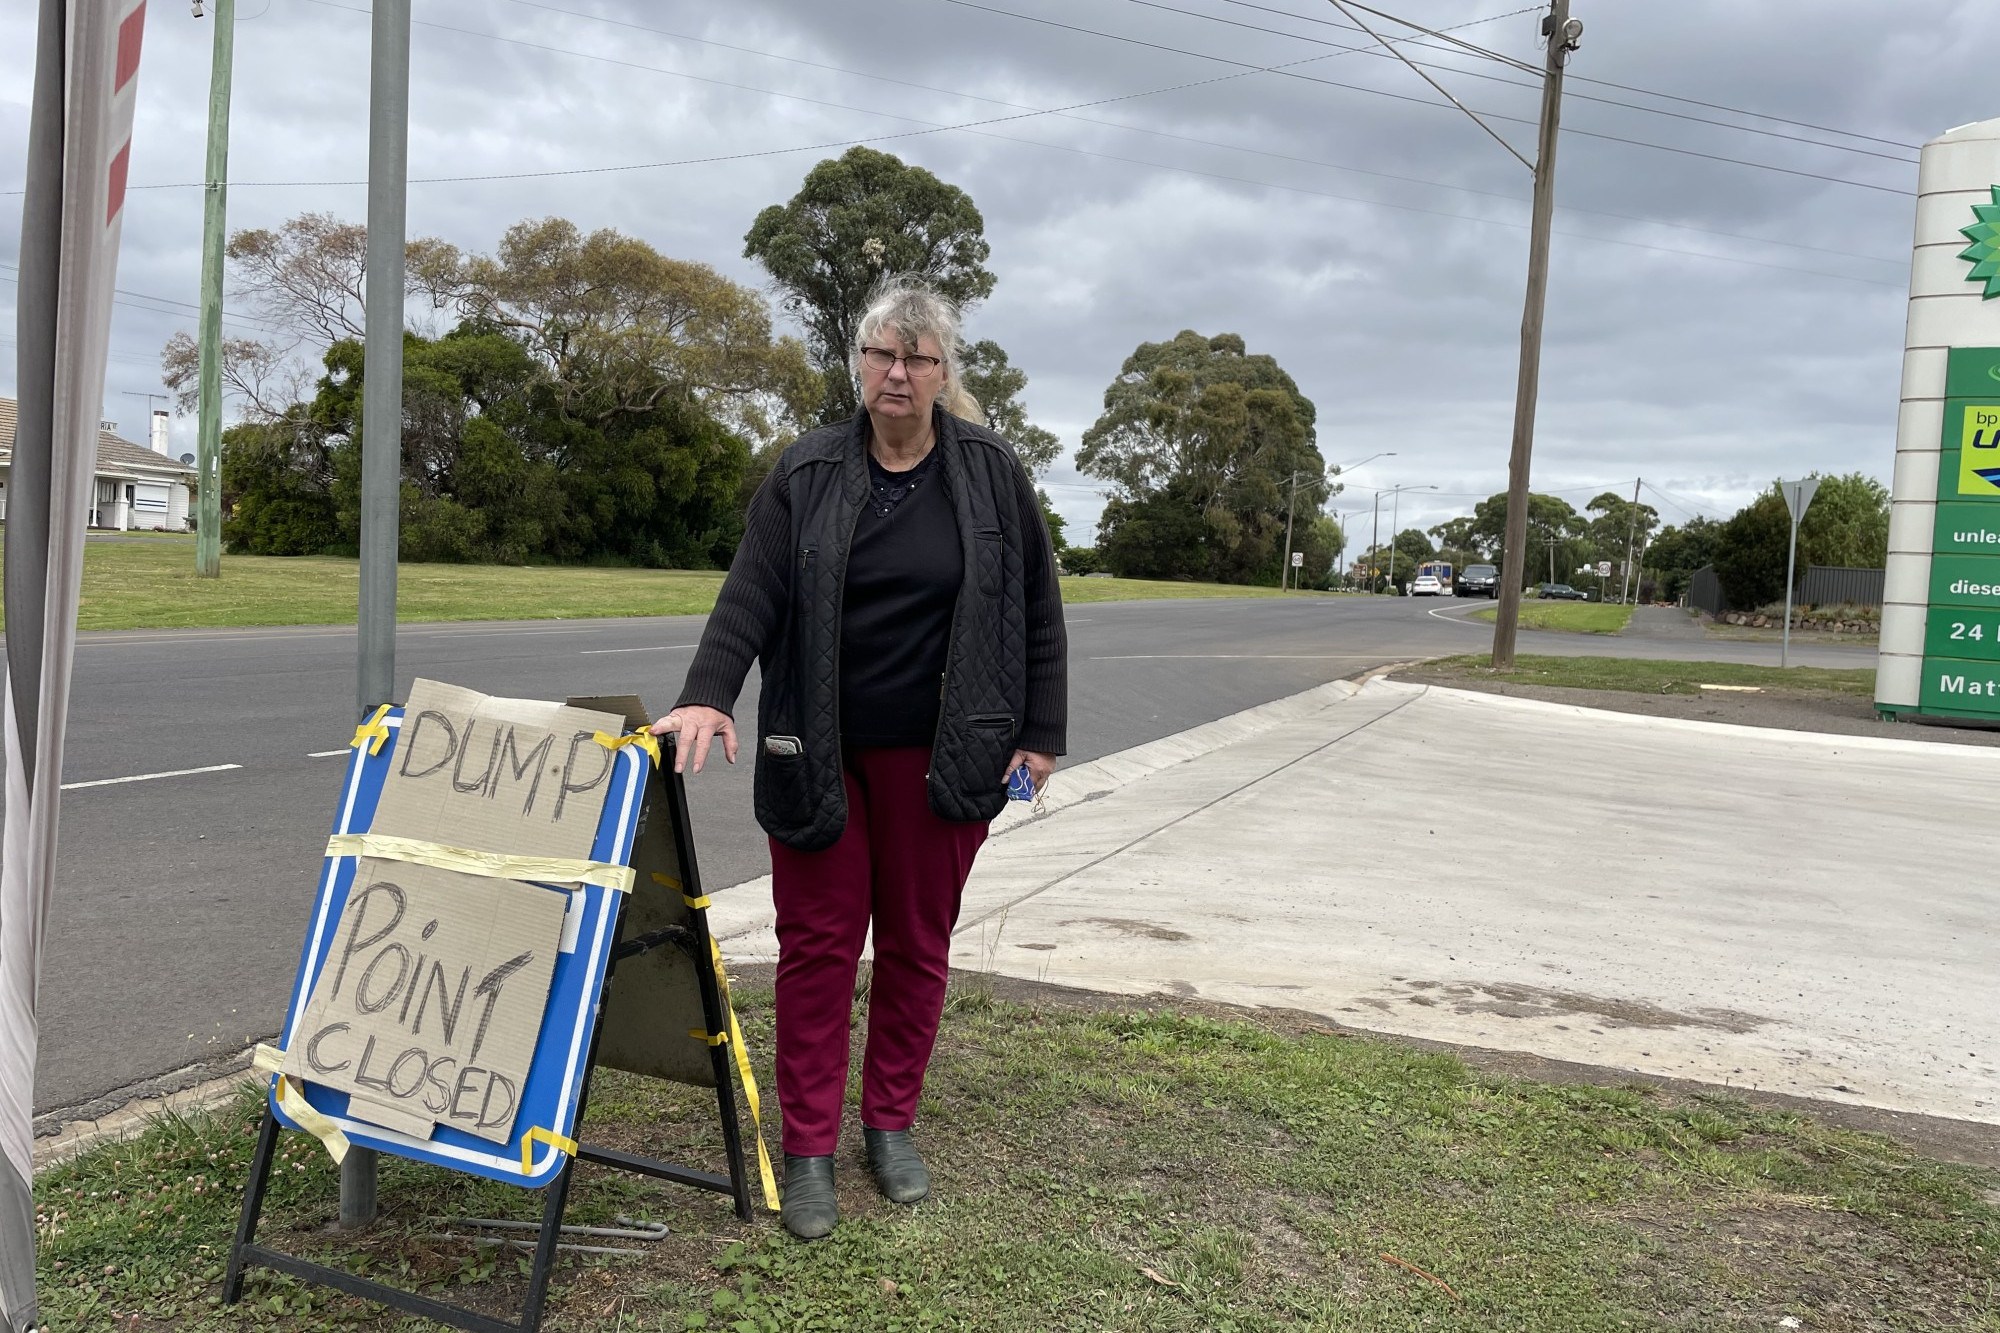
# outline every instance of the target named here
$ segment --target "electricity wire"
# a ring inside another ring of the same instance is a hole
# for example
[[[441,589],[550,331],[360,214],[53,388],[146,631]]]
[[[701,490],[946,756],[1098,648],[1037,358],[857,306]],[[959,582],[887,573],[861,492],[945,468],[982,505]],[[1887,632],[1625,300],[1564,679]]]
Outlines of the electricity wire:
[[[1213,140],[1055,109],[1042,109],[1023,104],[708,39],[532,0],[504,0],[515,6],[593,21],[622,28],[821,70],[1023,111],[1036,111],[1048,116],[1232,152],[1245,153],[1281,161],[1522,203],[1519,195],[1288,154],[1246,145]],[[1800,242],[1719,230],[1682,222],[1566,205],[1558,205],[1560,211],[1665,227],[1724,238],[1883,263],[1904,264],[1904,259],[1805,244]],[[1244,78],[1261,71],[1248,71],[1131,94],[1112,100],[1132,100]],[[1464,28],[1539,10],[1536,5],[1457,25]],[[1389,58],[1382,52],[1367,48],[1341,46],[1336,51]]]
[[[1162,90],[1153,90],[1098,99],[1053,109],[1032,109],[1017,115],[994,117],[957,124],[938,124],[884,112],[790,94],[775,90],[685,74],[678,71],[530,42],[418,19],[420,25],[491,40],[681,77],[771,96],[794,98],[832,107],[896,119],[925,126],[919,130],[814,143],[783,148],[662,161],[509,173],[488,173],[438,177],[412,177],[410,184],[468,183],[553,178],[720,163],[816,151],[825,151],[867,143],[878,143],[951,131],[981,133],[981,127],[1066,112],[1154,95],[1158,93],[1241,77],[1254,73],[1283,71],[1287,66],[1247,67],[1244,74],[1220,76],[1214,79],[1195,81]],[[1001,141],[1035,146],[1153,169],[1269,189],[1457,220],[1479,222],[1522,229],[1525,224],[1392,202],[1264,181],[1194,168],[997,134],[985,134]],[[1695,250],[1690,250],[1575,232],[1558,232],[1570,239],[1581,239],[1660,253],[1707,259],[1722,262],[1888,287],[1899,284],[1872,279]],[[337,181],[235,182],[238,188],[265,187],[365,186],[366,180]],[[1803,249],[1825,249],[1713,231],[1713,234],[1765,244],[1785,245]],[[323,7],[363,13],[368,11],[328,0],[308,0]],[[200,187],[173,183],[132,185],[130,189],[195,188]],[[1709,230],[1680,224],[1649,219],[1627,219],[1704,232]],[[1364,170],[1327,163],[1321,165],[1340,170]],[[1331,57],[1323,56],[1289,63],[1297,65]],[[1860,258],[1874,258],[1840,251],[1826,252]],[[1418,99],[1404,98],[1425,105],[1439,105]],[[946,0],[947,3],[964,4],[967,0]],[[1419,184],[1436,185],[1441,183],[1412,181]],[[1603,214],[1622,218],[1626,215]],[[1899,262],[1885,260],[1873,262]]]
[[[1565,100],[1590,102],[1733,131],[1906,164],[1917,161],[1906,153],[1886,153],[1743,125],[1566,89]],[[1202,20],[1378,58],[1392,58],[1392,53],[1365,47],[1350,46],[1281,29],[1246,23],[1163,3],[1159,0],[1125,0],[1129,3]],[[1520,89],[1539,90],[1540,82],[1528,83],[1474,69],[1417,61],[1416,65]],[[1241,0],[1223,0],[1224,3],[1243,4],[1247,7],[1327,25],[1341,31],[1366,31],[1327,20],[1313,19]],[[1806,126],[1822,132],[1886,143],[1892,142],[1820,127]],[[1431,44],[1400,38],[1401,44],[1424,50],[1437,50]],[[1499,56],[1506,63],[1540,76],[1540,69]],[[1643,95],[1668,97],[1672,95],[1636,90]],[[1744,116],[1758,113],[1722,108]],[[1917,146],[1893,144],[1913,152]]]
[[[1862,189],[1912,197],[1915,191],[1814,172],[1566,126],[1562,128],[1564,134],[1741,166]],[[1241,68],[1256,68],[1247,62],[1084,27],[979,3],[975,0],[939,0],[943,3],[1118,42]],[[1449,109],[1449,104],[1386,90],[1339,82],[1281,67],[1271,67],[1263,72],[1278,73],[1283,77],[1424,106]],[[1480,115],[1524,125],[1538,124],[1535,119],[1482,110]]]

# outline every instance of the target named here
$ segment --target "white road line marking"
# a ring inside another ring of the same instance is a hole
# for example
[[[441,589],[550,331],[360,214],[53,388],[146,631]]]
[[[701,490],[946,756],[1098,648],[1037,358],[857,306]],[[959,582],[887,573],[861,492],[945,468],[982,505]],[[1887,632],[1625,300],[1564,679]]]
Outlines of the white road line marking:
[[[578,655],[598,655],[624,653],[667,651],[692,648],[697,645],[664,645],[656,646],[595,650],[580,650]]]
[[[339,749],[320,752],[310,752],[306,757],[313,758],[341,756],[349,753],[352,746]]]
[[[595,634],[602,632],[597,628],[575,628],[524,630],[497,627],[489,628],[444,631],[434,630],[405,630],[401,632],[415,638],[474,637],[522,637],[564,635]]]
[[[1430,609],[1425,614],[1468,628],[1481,628],[1471,624],[1454,610]],[[1478,611],[1487,608],[1474,608],[1462,613],[1463,616],[1477,615]]]
[[[126,777],[61,784],[64,791],[79,789],[131,783],[164,778],[193,775],[239,769],[244,766],[234,763],[221,764],[188,769],[136,775]]]
[[[1165,654],[1093,656],[1086,660],[1371,660],[1379,660],[1382,655],[1378,653],[1365,654]]]

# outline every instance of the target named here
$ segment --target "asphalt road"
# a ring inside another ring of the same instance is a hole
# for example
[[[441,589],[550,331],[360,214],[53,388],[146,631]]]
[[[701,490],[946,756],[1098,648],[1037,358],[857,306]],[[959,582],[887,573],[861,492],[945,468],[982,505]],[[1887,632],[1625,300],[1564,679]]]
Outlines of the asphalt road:
[[[76,1105],[150,1077],[228,1056],[278,1030],[355,721],[352,628],[89,633],[80,638],[64,782],[78,785],[64,796],[57,891],[43,965],[37,1111]],[[1491,628],[1461,620],[1475,606],[1384,598],[1112,602],[1075,607],[1071,618],[1071,758],[1092,759],[1388,662],[1485,648]],[[405,627],[398,639],[398,697],[418,674],[509,697],[638,693],[657,712],[673,702],[704,620],[698,616],[639,620],[449,624]],[[734,770],[719,764],[691,783],[705,881],[712,890],[768,872],[768,851],[750,817],[748,761]],[[1777,646],[1523,634],[1519,650],[1776,663]],[[1809,665],[1872,666],[1872,649],[1795,649],[1794,659]],[[754,678],[737,715],[754,717]]]

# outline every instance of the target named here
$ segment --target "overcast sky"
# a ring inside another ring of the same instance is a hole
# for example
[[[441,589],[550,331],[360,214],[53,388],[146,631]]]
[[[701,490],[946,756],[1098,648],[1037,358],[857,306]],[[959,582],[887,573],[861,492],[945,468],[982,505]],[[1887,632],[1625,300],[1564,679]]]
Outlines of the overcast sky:
[[[984,212],[998,286],[967,332],[997,339],[1029,375],[1029,410],[1073,451],[1119,365],[1140,341],[1231,330],[1279,360],[1318,407],[1319,446],[1332,464],[1395,451],[1355,472],[1333,508],[1362,511],[1352,551],[1367,539],[1369,486],[1436,485],[1402,497],[1402,526],[1431,526],[1505,486],[1526,252],[1529,171],[1401,64],[1383,56],[1325,0],[730,0],[415,0],[409,231],[488,251],[509,223],[552,214],[625,231],[753,285],[765,277],[740,251],[751,218],[847,141],[868,140],[966,189]],[[1954,125],[2000,114],[1986,55],[2000,45],[2000,5],[1935,1],[1575,2],[1586,25],[1565,111],[1534,487],[1577,503],[1645,476],[1665,519],[1728,514],[1778,474],[1891,470],[1915,177],[1913,146]],[[305,209],[364,219],[369,18],[362,0],[239,0],[229,226],[272,226]],[[191,18],[185,0],[149,4],[119,287],[105,413],[142,440],[148,404],[124,391],[159,391],[157,350],[171,332],[194,328],[211,21]],[[0,393],[13,393],[13,296],[34,5],[18,0],[0,13],[0,278]],[[1532,158],[1538,80],[1492,60],[1408,47],[1438,80]],[[1516,60],[1537,61],[1536,15],[1504,0],[1400,0],[1406,18],[1459,34]],[[1087,537],[1102,499],[1065,457],[1048,479],[1075,537]]]

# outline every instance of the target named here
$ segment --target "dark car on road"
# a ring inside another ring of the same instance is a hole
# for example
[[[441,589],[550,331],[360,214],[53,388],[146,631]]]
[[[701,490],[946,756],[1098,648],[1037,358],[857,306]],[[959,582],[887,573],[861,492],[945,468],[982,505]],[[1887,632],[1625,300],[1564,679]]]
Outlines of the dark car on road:
[[[1491,564],[1471,564],[1460,572],[1454,583],[1454,596],[1483,596],[1489,599],[1498,597],[1499,570]]]
[[[1542,599],[1585,601],[1589,600],[1589,594],[1566,584],[1545,582],[1538,585],[1537,594]]]

